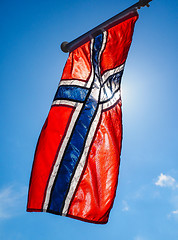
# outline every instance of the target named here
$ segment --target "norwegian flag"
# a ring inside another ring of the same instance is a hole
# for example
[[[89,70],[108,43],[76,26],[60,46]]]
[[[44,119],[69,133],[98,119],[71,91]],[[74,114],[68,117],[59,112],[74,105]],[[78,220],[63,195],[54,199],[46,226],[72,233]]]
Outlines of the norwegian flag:
[[[108,221],[109,213],[112,207],[117,187],[120,159],[122,135],[122,121],[120,85],[125,63],[131,42],[135,23],[138,17],[137,11],[134,11],[114,26],[78,48],[71,52],[64,69],[62,77],[49,113],[41,132],[36,149],[30,182],[27,209],[27,211],[46,212],[57,214],[95,223],[105,223]]]

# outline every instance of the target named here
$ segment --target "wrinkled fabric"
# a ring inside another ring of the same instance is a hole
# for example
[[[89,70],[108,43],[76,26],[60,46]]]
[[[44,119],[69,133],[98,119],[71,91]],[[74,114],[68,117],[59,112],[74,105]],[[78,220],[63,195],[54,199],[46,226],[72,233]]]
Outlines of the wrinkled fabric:
[[[122,138],[122,118],[120,85],[125,63],[132,39],[133,32],[135,23],[138,17],[137,12],[133,12],[116,25],[96,37],[70,53],[64,69],[60,83],[57,90],[50,110],[41,132],[36,149],[34,159],[29,188],[27,211],[32,212],[47,212],[69,217],[89,222],[102,224],[107,223],[110,211],[113,205],[117,187],[119,170]]]

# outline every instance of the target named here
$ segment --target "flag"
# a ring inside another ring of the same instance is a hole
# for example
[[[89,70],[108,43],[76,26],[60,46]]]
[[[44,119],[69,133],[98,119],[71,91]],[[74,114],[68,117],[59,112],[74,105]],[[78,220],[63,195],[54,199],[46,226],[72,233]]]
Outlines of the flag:
[[[82,220],[89,222],[102,224],[107,223],[110,211],[115,197],[118,180],[122,137],[122,125],[121,96],[120,85],[125,63],[132,39],[134,26],[139,14],[135,10],[107,30],[71,52],[66,63],[61,79],[50,110],[41,132],[36,148],[30,182],[27,207],[27,211],[32,212],[47,212]]]

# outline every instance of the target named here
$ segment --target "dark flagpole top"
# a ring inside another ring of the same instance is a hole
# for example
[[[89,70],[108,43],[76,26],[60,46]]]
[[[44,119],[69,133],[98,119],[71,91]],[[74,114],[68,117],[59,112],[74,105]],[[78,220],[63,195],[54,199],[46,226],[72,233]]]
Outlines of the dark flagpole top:
[[[139,0],[138,2],[131,6],[126,9],[113,17],[102,23],[96,27],[82,35],[70,42],[66,42],[66,41],[61,44],[61,50],[64,52],[70,52],[74,50],[88,41],[97,36],[105,30],[106,30],[111,27],[118,22],[120,18],[126,17],[129,13],[134,12],[138,9],[139,9],[146,6],[149,7],[149,2],[153,1],[151,0]]]

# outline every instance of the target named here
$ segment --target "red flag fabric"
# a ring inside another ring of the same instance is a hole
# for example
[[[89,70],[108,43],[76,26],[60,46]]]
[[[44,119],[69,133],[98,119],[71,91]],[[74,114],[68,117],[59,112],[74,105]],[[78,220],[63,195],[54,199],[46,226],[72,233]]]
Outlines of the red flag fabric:
[[[134,27],[138,15],[135,10],[114,26],[78,48],[70,53],[64,69],[60,83],[56,93],[50,110],[41,132],[36,149],[30,182],[27,207],[27,211],[46,212],[62,215],[90,222],[103,224],[107,223],[110,211],[112,207],[115,196],[118,179],[120,160],[122,133],[122,121],[120,85],[125,63],[132,39]]]

